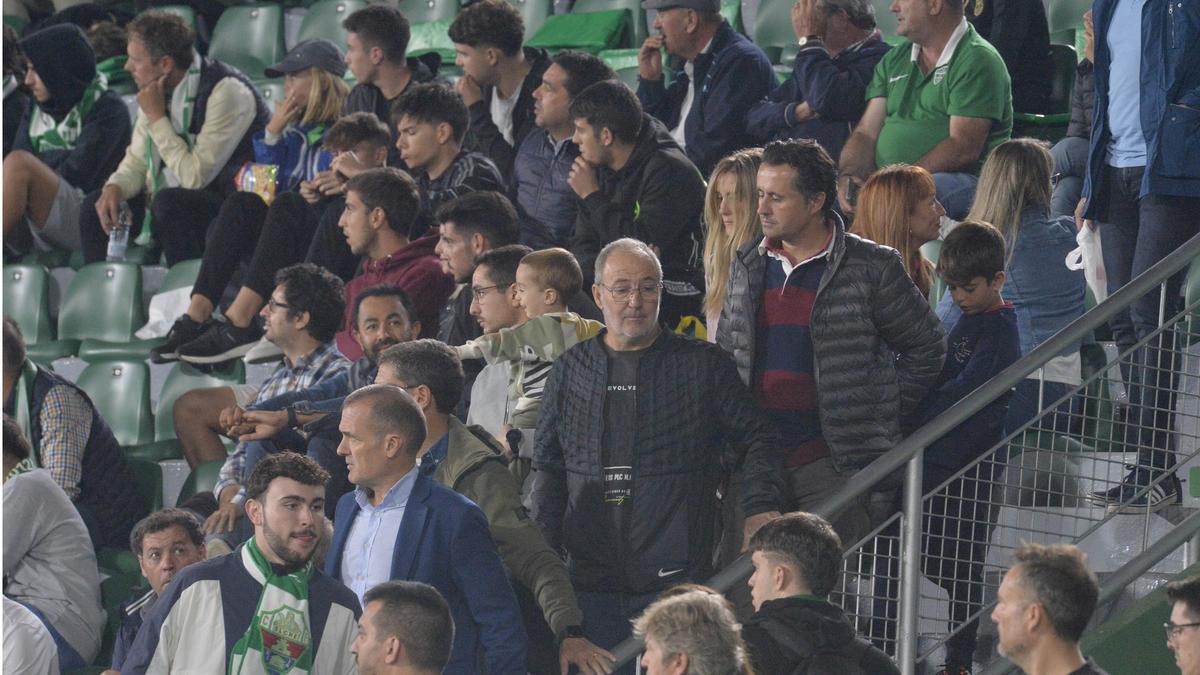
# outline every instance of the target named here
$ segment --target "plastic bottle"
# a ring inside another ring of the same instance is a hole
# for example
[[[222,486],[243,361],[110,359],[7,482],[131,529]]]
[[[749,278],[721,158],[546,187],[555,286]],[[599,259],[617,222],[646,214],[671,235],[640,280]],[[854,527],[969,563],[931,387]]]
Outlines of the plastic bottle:
[[[129,235],[132,222],[131,210],[125,201],[120,204],[117,222],[110,233],[107,250],[107,260],[117,262],[125,261]]]

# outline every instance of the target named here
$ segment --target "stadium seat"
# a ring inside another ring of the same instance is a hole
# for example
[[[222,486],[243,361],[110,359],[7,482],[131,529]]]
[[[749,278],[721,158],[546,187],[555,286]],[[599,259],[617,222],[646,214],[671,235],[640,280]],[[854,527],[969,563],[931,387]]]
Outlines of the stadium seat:
[[[150,442],[155,437],[150,402],[150,368],[142,361],[104,361],[88,365],[80,374],[77,383],[86,393],[112,430],[121,446],[131,446]]]
[[[935,308],[941,299],[946,289],[945,281],[938,274],[934,273],[930,289],[930,302]],[[923,257],[936,266],[942,242],[939,240],[933,240],[923,245],[920,250]]]
[[[612,49],[640,47],[646,36],[646,26],[645,15],[638,0],[576,0],[571,13],[553,15],[547,18],[539,31],[527,40],[528,45],[556,51],[564,49],[577,49],[594,53]]]
[[[759,4],[752,33],[752,40],[766,52],[772,63],[785,63],[785,49],[790,56],[795,54],[796,40],[792,27],[790,13],[794,4],[791,0],[765,0]]]
[[[331,41],[344,50],[346,42],[346,32],[342,27],[342,21],[351,14],[367,5],[366,0],[320,0],[309,7],[300,26],[299,31],[296,37],[297,42],[317,38],[323,38]]]
[[[214,369],[210,372],[203,372],[192,365],[180,362],[172,367],[162,386],[155,412],[155,440],[160,441],[176,438],[173,419],[173,407],[176,400],[187,391],[199,388],[225,386],[243,383],[245,379],[245,364],[240,358],[222,364],[220,369]]]
[[[162,509],[162,489],[163,483],[161,466],[156,462],[130,458],[126,458],[126,462],[137,483],[137,488],[144,501],[148,504],[150,513]]]
[[[1053,67],[1049,105],[1050,114],[1036,114],[1014,111],[1014,135],[1030,136],[1055,142],[1064,136],[1070,120],[1071,97],[1078,60],[1075,48],[1062,44],[1050,44]]]
[[[1084,13],[1092,8],[1092,0],[1054,0],[1046,4],[1048,27],[1052,43],[1058,43],[1070,45],[1075,44],[1075,34],[1082,31]]]
[[[875,14],[876,26],[881,32],[886,42],[893,45],[898,45],[906,40],[897,34],[897,30],[898,26],[895,13],[890,10],[891,0],[871,0]]]
[[[275,107],[282,101],[285,95],[284,86],[282,80],[264,80],[255,83],[258,90],[263,97],[269,110],[274,111]]]
[[[637,55],[640,50],[636,48],[616,49],[603,51],[598,55],[617,75],[619,79],[635,90],[637,89],[639,73]]]
[[[198,259],[180,261],[168,269],[159,286],[157,292],[161,293],[185,287],[191,287],[197,279],[202,260]]]
[[[553,13],[553,0],[508,0],[520,13],[523,18],[526,36],[531,36],[537,32],[543,24],[546,18]]]
[[[15,321],[20,328],[27,346],[31,346],[52,341],[54,336],[50,319],[49,287],[51,282],[49,272],[45,267],[35,265],[12,264],[4,265],[3,298],[3,312]]]
[[[133,341],[134,332],[146,322],[146,316],[141,301],[142,285],[141,267],[131,263],[100,262],[87,265],[79,270],[64,293],[57,324],[57,341],[38,344],[30,356],[40,362],[49,362],[55,359],[78,354],[86,360],[93,361],[108,356],[145,354],[157,341]]]
[[[286,52],[284,45],[283,16],[283,7],[275,3],[257,3],[244,5],[234,5],[225,9],[213,31],[208,56],[237,68],[253,80],[265,79],[264,69],[278,62]]]
[[[177,502],[182,503],[197,493],[205,491],[211,492],[216,486],[219,472],[224,463],[224,460],[213,460],[199,465],[194,468],[185,480],[178,497]]]
[[[459,0],[399,0],[398,7],[412,25],[436,21],[451,20],[456,17],[459,10]]]
[[[453,18],[445,19],[412,25],[409,45],[407,54],[414,57],[434,52],[439,54],[444,64],[453,64],[455,56],[454,45],[448,35],[448,30]],[[445,68],[438,71],[443,77],[446,73]]]
[[[19,260],[23,264],[41,265],[50,269],[68,267],[77,270],[85,265],[81,251],[70,251],[62,249],[51,249],[53,250],[35,251],[25,255]]]
[[[740,0],[723,0],[720,7],[720,12],[724,18],[728,21],[733,29],[738,32],[742,32],[742,21],[741,4]]]

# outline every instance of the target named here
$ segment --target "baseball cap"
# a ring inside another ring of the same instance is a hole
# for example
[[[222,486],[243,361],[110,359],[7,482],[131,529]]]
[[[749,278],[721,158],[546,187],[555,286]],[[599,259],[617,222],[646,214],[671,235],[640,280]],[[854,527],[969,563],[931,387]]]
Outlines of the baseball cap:
[[[699,11],[718,12],[720,9],[720,0],[645,0],[641,3],[642,9],[653,10],[662,10],[674,8],[685,8]]]
[[[317,38],[304,41],[294,46],[279,63],[265,69],[264,73],[267,78],[277,78],[287,74],[301,71],[314,67],[324,70],[338,77],[343,77],[346,69],[341,50],[331,41],[324,39]]]

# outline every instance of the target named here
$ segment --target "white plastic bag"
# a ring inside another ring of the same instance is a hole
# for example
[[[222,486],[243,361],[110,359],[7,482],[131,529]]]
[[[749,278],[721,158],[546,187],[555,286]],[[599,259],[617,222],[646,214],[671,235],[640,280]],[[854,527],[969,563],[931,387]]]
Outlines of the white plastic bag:
[[[1076,239],[1078,247],[1066,255],[1065,265],[1072,270],[1083,270],[1085,274],[1085,279],[1088,286],[1092,291],[1097,303],[1103,302],[1107,297],[1107,286],[1106,275],[1102,256],[1101,239],[1098,230],[1091,227],[1085,226],[1078,231]]]
[[[189,285],[180,288],[156,294],[151,299],[148,310],[148,323],[134,334],[139,339],[145,339],[165,337],[176,319],[187,311],[193,288]]]

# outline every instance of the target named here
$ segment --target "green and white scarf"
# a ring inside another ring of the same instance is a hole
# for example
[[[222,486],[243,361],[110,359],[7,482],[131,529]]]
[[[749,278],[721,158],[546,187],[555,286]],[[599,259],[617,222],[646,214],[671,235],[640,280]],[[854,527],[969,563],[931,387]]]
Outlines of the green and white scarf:
[[[3,77],[3,97],[6,98],[18,88],[19,84],[14,76],[8,75]]]
[[[38,370],[36,365],[26,358],[14,387],[14,393],[13,418],[24,435],[31,443],[31,455],[14,466],[5,479],[38,468],[39,464],[37,448],[32,446],[32,425],[31,408],[34,386]]]
[[[173,130],[183,140],[190,150],[195,140],[190,133],[190,127],[194,114],[194,108],[199,88],[201,72],[201,59],[197,52],[193,52],[193,60],[183,79],[173,90],[169,107],[169,117]],[[145,149],[145,161],[150,177],[150,200],[162,187],[178,185],[179,181],[162,162],[161,154],[157,150],[151,136],[147,130]],[[153,242],[151,210],[146,208],[142,228],[135,242],[141,246],[150,246]]]
[[[309,580],[314,570],[311,560],[301,569],[283,576],[277,575],[252,537],[241,549],[242,562],[250,574],[263,585],[256,612],[247,631],[234,646],[228,663],[228,675],[304,675],[312,670],[313,656],[308,600]]]
[[[52,150],[71,150],[81,133],[85,119],[98,99],[107,90],[107,77],[98,71],[92,81],[85,90],[81,99],[67,114],[61,121],[56,122],[52,116],[44,111],[35,103],[32,110],[29,125],[29,136],[32,148],[37,153]]]

